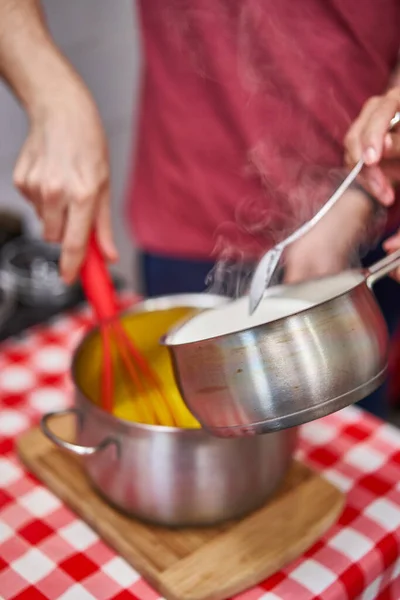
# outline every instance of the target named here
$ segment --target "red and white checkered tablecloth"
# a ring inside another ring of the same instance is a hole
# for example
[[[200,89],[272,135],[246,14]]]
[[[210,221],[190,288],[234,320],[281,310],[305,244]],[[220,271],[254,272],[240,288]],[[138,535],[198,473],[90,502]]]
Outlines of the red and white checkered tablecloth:
[[[49,327],[40,328],[23,338],[5,343],[0,348],[0,598],[4,600],[129,600],[160,600],[160,598],[132,568],[99,539],[95,532],[79,519],[51,493],[24,470],[14,451],[14,438],[37,422],[43,412],[63,408],[72,402],[72,385],[68,377],[71,352],[90,321],[87,312],[81,312],[54,321]],[[295,600],[400,599],[400,432],[353,407],[303,427],[298,456],[347,493],[347,505],[337,524],[303,556],[255,588],[237,596],[235,600]]]

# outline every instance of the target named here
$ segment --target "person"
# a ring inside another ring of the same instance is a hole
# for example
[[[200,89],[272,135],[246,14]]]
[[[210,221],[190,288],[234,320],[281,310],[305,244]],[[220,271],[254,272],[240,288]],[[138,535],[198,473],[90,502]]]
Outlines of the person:
[[[33,0],[0,0],[0,73],[19,99],[29,118],[29,134],[23,146],[14,171],[14,180],[17,187],[34,206],[43,224],[44,238],[50,242],[62,242],[61,262],[60,267],[63,278],[69,283],[76,278],[84,256],[89,233],[95,228],[100,246],[108,261],[117,260],[117,252],[112,235],[109,202],[109,192],[110,177],[106,138],[96,106],[87,88],[76,72],[57,48],[49,33],[39,1]]]
[[[345,133],[369,98],[384,95],[376,106],[378,119],[387,89],[396,87],[400,6],[395,0],[365,0],[362,11],[341,0],[261,3],[257,0],[204,0],[180,1],[144,0],[140,3],[141,24],[146,58],[136,159],[128,190],[127,221],[140,252],[146,295],[204,291],[206,277],[215,264],[252,264],[273,241],[311,216],[341,178]],[[15,184],[35,206],[44,224],[44,238],[62,243],[61,272],[68,282],[78,276],[90,230],[94,227],[107,260],[117,259],[109,221],[109,169],[105,138],[96,107],[85,86],[50,37],[38,0],[0,0],[0,71],[22,103],[30,119],[30,131],[15,168]],[[358,185],[349,190],[317,227],[287,250],[284,277],[289,282],[332,273],[348,266],[362,245],[368,244],[369,224],[381,222],[371,195]],[[353,129],[346,139],[346,163],[354,163],[361,129]],[[365,186],[385,208],[392,200],[371,182]],[[367,171],[379,179],[380,168],[370,162]],[[400,245],[397,235],[387,242],[389,250]]]

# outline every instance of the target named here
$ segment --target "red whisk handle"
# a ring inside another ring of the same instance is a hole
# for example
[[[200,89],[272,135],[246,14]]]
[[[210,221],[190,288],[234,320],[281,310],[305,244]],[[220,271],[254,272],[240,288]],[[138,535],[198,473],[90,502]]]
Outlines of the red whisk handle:
[[[93,232],[88,243],[87,254],[81,269],[81,280],[83,289],[87,299],[91,305],[99,321],[104,321],[114,318],[119,311],[118,301],[110,274],[108,270],[103,256],[99,247],[94,233]]]

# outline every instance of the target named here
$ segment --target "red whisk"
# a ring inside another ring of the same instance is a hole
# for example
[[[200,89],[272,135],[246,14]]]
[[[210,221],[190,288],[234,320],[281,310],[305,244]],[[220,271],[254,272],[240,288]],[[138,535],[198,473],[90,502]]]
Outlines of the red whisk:
[[[101,390],[101,401],[103,408],[109,412],[113,412],[114,384],[112,337],[120,355],[121,361],[137,391],[146,399],[146,383],[151,385],[158,393],[164,404],[165,408],[168,408],[168,400],[165,395],[162,386],[147,361],[136,347],[126,332],[119,319],[119,305],[113,283],[98,245],[95,235],[91,235],[88,246],[87,254],[81,270],[81,280],[83,289],[87,299],[91,305],[98,321],[102,340],[103,352]],[[154,407],[150,407],[152,412],[156,412]]]

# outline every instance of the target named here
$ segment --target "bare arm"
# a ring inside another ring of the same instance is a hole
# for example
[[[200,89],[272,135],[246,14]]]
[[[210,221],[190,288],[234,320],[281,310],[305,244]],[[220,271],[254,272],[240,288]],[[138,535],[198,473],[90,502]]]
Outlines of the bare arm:
[[[29,113],[33,112],[49,96],[57,92],[57,81],[66,77],[75,77],[76,75],[55,45],[48,31],[40,3],[36,0],[0,0],[0,72]]]
[[[111,260],[117,257],[112,238],[109,213],[109,166],[106,140],[97,109],[89,92],[80,77],[59,50],[50,35],[39,0],[0,0],[0,73],[24,107],[30,119],[30,133],[23,147],[14,172],[14,180],[17,187],[34,205],[44,225],[44,235],[47,240],[62,243],[61,272],[68,282],[77,276],[85,252],[87,240],[92,227],[96,227],[99,241],[106,257]]]

